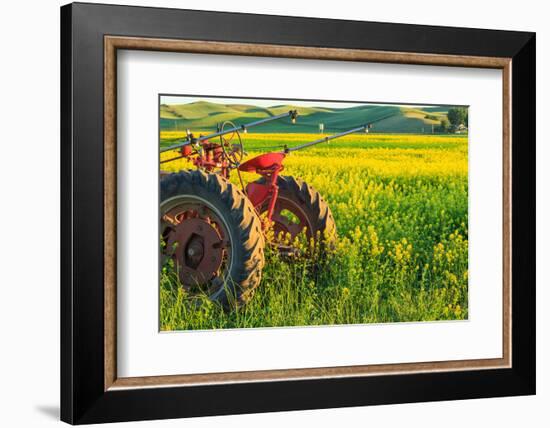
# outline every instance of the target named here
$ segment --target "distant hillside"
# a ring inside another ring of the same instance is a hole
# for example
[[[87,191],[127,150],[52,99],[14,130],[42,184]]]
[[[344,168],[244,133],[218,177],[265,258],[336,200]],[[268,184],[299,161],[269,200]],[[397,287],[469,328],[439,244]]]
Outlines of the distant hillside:
[[[374,123],[371,132],[398,133],[427,133],[432,131],[432,126],[438,126],[441,120],[447,116],[448,107],[430,107],[423,109],[384,105],[360,105],[349,108],[301,107],[288,104],[282,105],[275,105],[267,108],[244,104],[221,104],[203,101],[184,104],[160,104],[160,122],[161,130],[183,130],[187,129],[204,131],[215,130],[218,124],[228,120],[238,124],[244,124],[283,113],[295,109],[300,113],[296,124],[292,125],[289,118],[282,119],[253,128],[252,132],[257,133],[287,132],[308,133],[318,132],[320,123],[324,124],[325,133],[343,131],[367,123]]]

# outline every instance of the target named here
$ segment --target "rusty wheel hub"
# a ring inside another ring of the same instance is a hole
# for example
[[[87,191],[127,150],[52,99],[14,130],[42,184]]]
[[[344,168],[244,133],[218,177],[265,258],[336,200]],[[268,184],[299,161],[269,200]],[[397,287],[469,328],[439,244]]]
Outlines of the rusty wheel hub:
[[[279,254],[284,256],[293,257],[302,254],[303,250],[294,246],[294,241],[302,232],[309,241],[313,236],[312,227],[305,213],[298,202],[288,199],[283,196],[279,196],[274,208],[271,220],[271,224],[274,234],[274,240],[271,244],[278,250]],[[267,204],[264,204],[261,212],[267,212]],[[288,236],[290,237],[290,242],[285,239]]]
[[[222,264],[224,257],[224,251],[223,238],[215,225],[207,219],[197,217],[186,219],[172,227],[167,237],[167,248],[172,250],[171,254],[176,261],[179,271],[179,277],[182,284],[189,287],[200,286],[208,282],[217,276]]]
[[[296,238],[301,232],[305,232],[308,238],[312,237],[311,227],[304,212],[302,210],[296,202],[280,198],[276,202],[272,216],[272,220],[275,234],[276,237],[288,233],[292,239]],[[288,218],[288,213],[291,213],[292,218]]]

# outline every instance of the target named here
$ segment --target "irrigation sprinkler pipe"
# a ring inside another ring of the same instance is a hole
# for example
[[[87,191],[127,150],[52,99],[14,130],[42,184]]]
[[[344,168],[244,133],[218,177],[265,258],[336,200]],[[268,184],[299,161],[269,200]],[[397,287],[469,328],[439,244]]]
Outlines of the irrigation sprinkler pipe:
[[[357,132],[368,130],[371,126],[368,124],[353,129],[335,134],[328,136],[309,142],[296,146],[289,148],[285,148],[282,152],[287,153],[303,149],[317,144],[329,142],[330,140],[338,138]]]
[[[160,153],[161,153],[173,150],[186,146],[197,143],[230,133],[240,131],[245,132],[248,128],[260,125],[269,122],[287,117],[290,117],[293,123],[298,115],[297,110],[290,110],[288,112],[267,118],[258,120],[247,124],[236,126],[226,130],[220,131],[204,136],[197,138],[193,138],[191,133],[179,143],[160,149]]]

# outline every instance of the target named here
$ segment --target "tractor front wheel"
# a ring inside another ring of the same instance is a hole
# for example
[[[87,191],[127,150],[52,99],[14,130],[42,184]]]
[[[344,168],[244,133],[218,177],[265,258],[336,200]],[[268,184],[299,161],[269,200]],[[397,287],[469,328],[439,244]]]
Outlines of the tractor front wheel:
[[[336,225],[329,206],[318,191],[301,179],[290,176],[278,176],[277,180],[278,190],[278,195],[273,212],[272,217],[275,239],[281,250],[285,253],[285,246],[280,243],[283,237],[288,236],[293,240],[301,233],[305,233],[308,240],[312,240],[321,250],[333,246],[337,238]],[[259,209],[260,214],[267,212],[269,199]],[[265,184],[265,179],[261,178],[258,183]]]
[[[180,283],[189,294],[201,292],[207,294],[211,300],[219,302],[225,307],[233,307],[247,302],[260,282],[262,269],[264,264],[264,240],[260,220],[250,202],[243,192],[224,178],[216,174],[209,174],[197,171],[184,171],[162,177],[160,185],[160,219],[161,235],[164,242],[162,256],[173,260]]]

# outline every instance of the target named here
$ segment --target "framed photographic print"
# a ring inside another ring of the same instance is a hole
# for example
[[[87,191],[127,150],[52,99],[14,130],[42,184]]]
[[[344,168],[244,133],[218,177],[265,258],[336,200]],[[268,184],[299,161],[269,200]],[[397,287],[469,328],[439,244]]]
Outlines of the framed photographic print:
[[[61,395],[62,420],[74,424],[535,394],[535,35],[531,33],[75,3],[61,8],[62,192]]]

